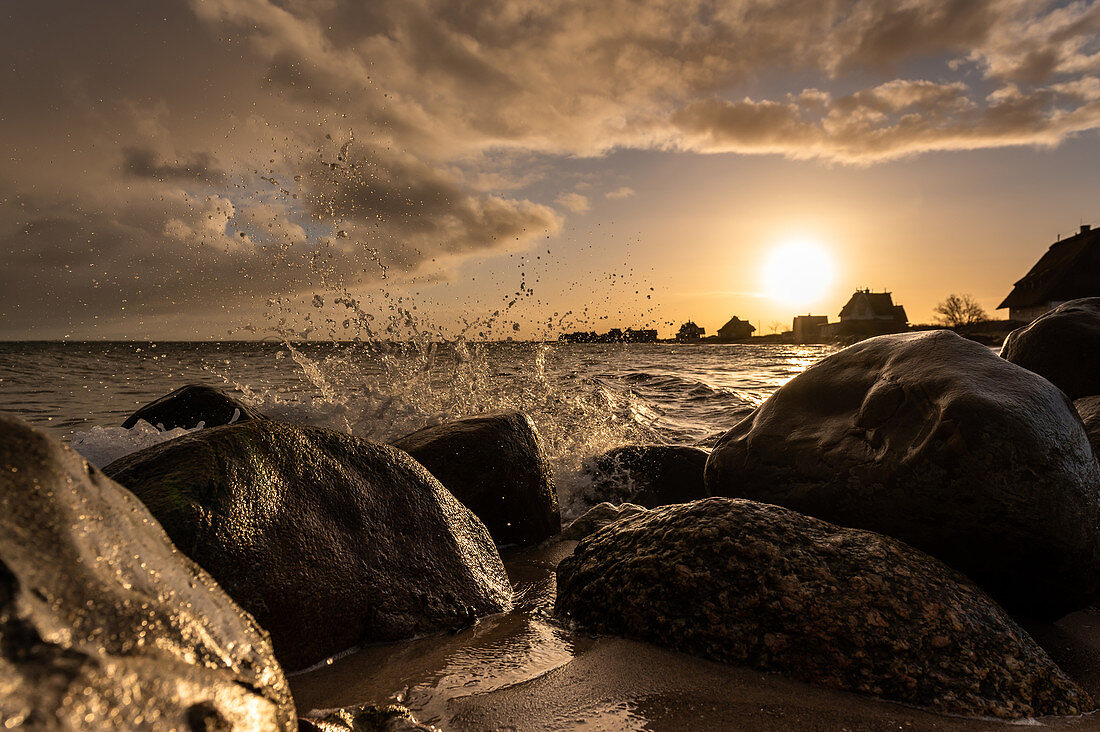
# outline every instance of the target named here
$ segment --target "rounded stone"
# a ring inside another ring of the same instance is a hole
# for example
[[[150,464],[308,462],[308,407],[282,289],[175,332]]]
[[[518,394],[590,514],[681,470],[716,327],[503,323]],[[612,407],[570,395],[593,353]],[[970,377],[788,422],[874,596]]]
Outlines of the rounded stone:
[[[1005,340],[1001,352],[1003,358],[1044,377],[1068,395],[1071,399],[1100,394],[1100,297],[1071,300],[1042,315],[1029,324],[1010,333]]]
[[[634,638],[722,662],[778,672],[798,680],[925,707],[944,713],[1010,718],[1090,712],[1094,704],[1014,621],[972,582],[935,559],[893,539],[869,532],[838,527],[781,507],[738,499],[713,498],[691,503],[666,506],[623,518],[586,537],[558,567],[556,613],[591,631]]]
[[[935,556],[969,576],[1008,608],[1026,614],[1053,618],[1084,606],[1094,597],[1100,575],[1100,475],[1080,420],[1065,395],[1042,377],[997,357],[990,349],[944,330],[872,338],[827,357],[791,380],[719,441],[706,466],[706,483],[710,494],[747,498],[780,505],[845,526],[864,528],[895,537]]]
[[[401,639],[422,633],[468,626],[480,616],[508,609],[512,590],[496,548],[483,524],[420,465],[399,449],[328,430],[257,420],[196,432],[125,457],[107,466],[105,471],[136,494],[156,516],[177,546],[202,566],[271,633],[278,657],[287,668],[300,669],[360,643]]]

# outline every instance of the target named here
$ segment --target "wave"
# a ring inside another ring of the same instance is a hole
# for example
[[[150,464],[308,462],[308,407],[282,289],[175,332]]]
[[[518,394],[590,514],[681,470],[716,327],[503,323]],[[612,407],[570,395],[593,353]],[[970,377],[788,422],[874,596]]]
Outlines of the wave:
[[[199,358],[207,381],[219,382],[250,406],[274,419],[342,431],[385,443],[423,427],[492,411],[519,410],[533,417],[552,462],[564,517],[568,520],[588,508],[586,461],[612,448],[631,443],[681,444],[708,447],[760,404],[777,385],[800,367],[767,351],[749,352],[734,360],[728,351],[695,350],[689,363],[663,346],[594,346],[562,344],[437,342],[412,338],[398,342],[365,341],[360,343],[243,345]],[[133,431],[100,427],[73,435],[72,445],[99,465],[129,452],[176,436],[145,426]]]

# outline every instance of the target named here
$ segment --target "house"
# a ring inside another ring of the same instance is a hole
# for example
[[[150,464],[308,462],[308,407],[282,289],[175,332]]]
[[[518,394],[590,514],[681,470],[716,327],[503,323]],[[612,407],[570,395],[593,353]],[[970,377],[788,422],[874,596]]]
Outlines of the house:
[[[676,340],[681,342],[694,341],[698,341],[705,333],[705,329],[698,326],[692,321],[688,321],[681,326],[676,336]]]
[[[649,343],[656,342],[658,338],[657,330],[653,329],[636,329],[628,328],[623,335],[623,339],[628,342],[635,342],[633,343],[645,342]]]
[[[867,289],[860,289],[855,292],[840,313],[840,322],[837,328],[837,334],[844,336],[872,336],[906,331],[908,325],[908,319],[903,306],[895,305],[890,292],[874,293]]]
[[[1016,282],[1011,292],[997,309],[1008,308],[1010,320],[1030,321],[1068,300],[1100,295],[1100,229],[1093,230],[1090,225],[1082,225],[1076,235],[1063,240],[1056,241],[1022,279]]]
[[[822,342],[827,338],[825,330],[828,325],[828,315],[808,315],[801,316],[795,316],[792,325],[792,331],[795,342],[800,344],[817,343]]]
[[[733,316],[727,323],[718,330],[717,334],[718,340],[736,340],[749,339],[756,328],[747,321],[740,320],[737,316]]]

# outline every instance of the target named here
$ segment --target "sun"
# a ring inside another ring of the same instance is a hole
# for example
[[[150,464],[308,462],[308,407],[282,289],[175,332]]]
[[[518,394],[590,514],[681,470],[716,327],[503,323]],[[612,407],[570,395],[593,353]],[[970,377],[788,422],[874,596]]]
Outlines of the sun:
[[[779,244],[769,252],[764,262],[761,273],[764,292],[769,298],[790,306],[815,305],[825,295],[832,283],[834,274],[834,263],[827,249],[817,241],[810,239],[793,239]]]

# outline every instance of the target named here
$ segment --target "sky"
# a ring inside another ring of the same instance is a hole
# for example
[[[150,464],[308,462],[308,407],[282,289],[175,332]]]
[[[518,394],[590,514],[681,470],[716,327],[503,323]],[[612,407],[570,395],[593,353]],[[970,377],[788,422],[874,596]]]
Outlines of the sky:
[[[931,322],[934,306],[949,293],[971,294],[991,312],[1050,244],[1086,223],[1100,224],[1100,8],[1095,3],[1028,0],[663,0],[359,0],[115,0],[109,3],[41,1],[3,4],[0,29],[0,339],[180,339],[381,336],[408,327],[444,336],[550,338],[562,331],[652,326],[668,337],[688,318],[713,331],[735,314],[770,332],[806,311],[835,317],[856,287],[891,290],[914,322]],[[774,272],[790,269],[791,279],[776,286]]]

